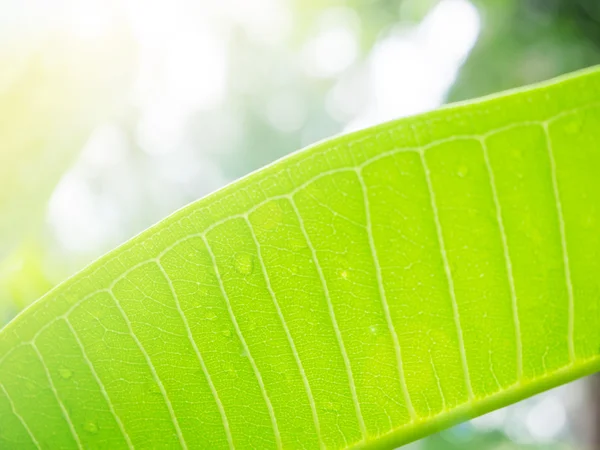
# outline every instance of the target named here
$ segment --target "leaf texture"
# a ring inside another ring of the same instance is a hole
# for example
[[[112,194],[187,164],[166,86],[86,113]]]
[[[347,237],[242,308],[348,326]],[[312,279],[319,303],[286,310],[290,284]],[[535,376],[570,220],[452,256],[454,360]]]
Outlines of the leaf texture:
[[[0,448],[185,448],[388,448],[600,369],[600,70],[592,69],[545,84],[393,122],[323,142],[281,160],[185,208],[99,260],[46,295],[9,324],[0,334]]]

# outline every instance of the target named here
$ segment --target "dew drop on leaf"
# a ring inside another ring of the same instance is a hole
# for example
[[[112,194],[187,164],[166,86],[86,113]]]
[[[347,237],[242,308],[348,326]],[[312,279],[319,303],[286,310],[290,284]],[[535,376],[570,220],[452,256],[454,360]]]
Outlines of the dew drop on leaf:
[[[237,253],[235,257],[235,265],[236,271],[244,275],[248,275],[252,273],[253,269],[254,263],[252,255],[245,253]]]
[[[92,421],[89,421],[85,423],[84,428],[86,431],[92,434],[96,434],[98,431],[98,427],[96,423]]]
[[[61,368],[59,371],[60,376],[64,379],[67,380],[71,378],[73,374],[72,371],[66,368]]]
[[[232,334],[230,329],[225,329],[222,331],[222,335],[225,337],[231,337]]]
[[[339,405],[335,402],[326,402],[324,405],[324,407],[325,411],[334,412],[338,412],[339,410]]]

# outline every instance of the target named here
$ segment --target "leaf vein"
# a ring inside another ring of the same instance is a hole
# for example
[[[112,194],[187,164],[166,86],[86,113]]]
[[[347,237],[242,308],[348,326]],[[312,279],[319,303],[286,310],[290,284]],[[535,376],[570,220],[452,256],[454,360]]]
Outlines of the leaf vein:
[[[254,231],[253,227],[248,217],[245,220],[248,226],[254,243],[258,253],[258,258],[266,285],[273,302],[282,325],[292,352],[294,358],[302,379],[303,384],[309,401],[312,416],[321,449],[325,447],[322,437],[319,420],[313,393],[302,362],[294,341],[282,311],[273,288],[263,259],[261,246]]]
[[[392,319],[389,305],[384,285],[383,278],[378,256],[372,228],[372,222],[367,187],[361,171],[357,170],[357,175],[361,188],[366,221],[366,231],[375,272],[379,294],[389,332],[391,336],[396,356],[398,376],[406,407],[409,413],[411,420],[416,421],[417,415],[412,402],[408,388],[404,371],[401,348],[399,342],[398,336]]]
[[[565,275],[565,280],[568,296],[568,347],[570,360],[571,364],[575,361],[576,357],[574,342],[574,318],[575,314],[574,307],[574,294],[571,273],[566,236],[566,228],[560,194],[556,164],[553,147],[547,122],[542,125],[546,143],[550,165],[553,193],[555,199],[555,203],[559,227],[561,250]]]
[[[365,440],[367,436],[366,426],[362,414],[351,364],[336,317],[332,300],[327,283],[314,246],[309,236],[303,219],[293,198],[291,196],[290,203],[298,221],[303,236],[311,253],[311,256],[320,280],[327,304],[329,314],[336,337],[344,363],[357,419],[363,440]]]
[[[457,332],[462,368],[469,400],[473,400],[474,396],[467,359],[462,327],[460,320],[460,316],[453,279],[446,250],[442,231],[442,227],[436,201],[435,193],[433,189],[430,170],[425,159],[425,153],[420,151],[420,157],[425,176],[428,191],[436,230],[437,238],[451,299],[455,325]]]
[[[82,444],[79,436],[64,404],[61,399],[55,386],[48,368],[45,362],[41,353],[33,341],[31,346],[39,359],[43,368],[48,382],[52,392],[61,410],[63,416],[69,428],[71,434],[79,449],[82,450],[84,448]]]
[[[179,298],[172,281],[159,259],[157,259],[156,262],[163,276],[167,282],[173,299],[186,331],[187,338],[195,352],[196,357],[208,383],[212,395],[217,405],[228,443],[230,449],[234,449],[233,439],[228,420],[225,410],[216,388],[209,373],[203,358],[194,338],[189,323],[180,303]]]
[[[85,350],[84,346],[70,321],[65,316],[64,320],[78,345],[82,353],[83,358],[99,387],[101,394],[104,398],[126,442],[129,449],[133,449],[134,447],[130,438],[126,431],[123,423],[117,413],[104,385],[101,380]]]
[[[259,370],[242,333],[236,318],[228,295],[225,289],[216,260],[214,253],[204,233],[201,237],[210,256],[221,293],[226,303],[229,315],[237,335],[246,354],[257,380],[264,400],[269,414],[276,442],[278,449],[282,449],[282,441],[275,414],[271,401],[266,390],[264,382]]]
[[[2,383],[0,383],[0,389],[4,394],[8,401],[11,408],[12,412],[17,418],[24,428],[32,441],[38,449],[42,449],[40,445],[36,438],[24,419],[18,412],[13,401],[10,396],[8,392]]]
[[[523,376],[523,347],[521,327],[519,316],[518,299],[515,283],[514,274],[510,253],[507,234],[504,225],[503,215],[496,184],[494,171],[490,161],[489,150],[484,138],[481,142],[484,160],[486,167],[496,214],[496,219],[502,244],[505,267],[507,274],[511,298],[511,306],[512,310],[516,341],[517,377],[519,381]]]
[[[180,426],[172,404],[170,400],[167,392],[153,364],[149,355],[133,330],[132,324],[111,288],[107,291],[108,293],[114,301],[118,310],[125,322],[129,332],[135,343],[142,354],[154,380],[158,386],[168,410],[170,417],[175,429],[180,445],[187,450],[187,446]]]

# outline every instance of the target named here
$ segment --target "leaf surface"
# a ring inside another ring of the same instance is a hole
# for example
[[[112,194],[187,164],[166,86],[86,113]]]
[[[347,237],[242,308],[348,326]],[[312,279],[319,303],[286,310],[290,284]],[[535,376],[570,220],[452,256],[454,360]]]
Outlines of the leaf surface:
[[[389,448],[600,369],[600,70],[593,69],[538,86],[389,123],[324,142],[279,161],[187,207],[113,251],[45,296],[15,319],[0,333],[0,448]]]

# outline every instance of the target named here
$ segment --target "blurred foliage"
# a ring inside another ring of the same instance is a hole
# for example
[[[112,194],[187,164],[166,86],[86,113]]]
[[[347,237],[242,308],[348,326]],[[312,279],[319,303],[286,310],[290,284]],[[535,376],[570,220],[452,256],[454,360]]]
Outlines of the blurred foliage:
[[[460,72],[460,76],[448,96],[451,101],[467,99],[544,80],[565,73],[600,63],[600,3],[596,0],[474,0],[481,14],[483,25],[481,34],[477,44]]]
[[[23,39],[0,49],[0,67],[6,68],[0,75],[0,323],[5,323],[17,312],[42,295],[52,286],[43,264],[45,254],[44,225],[47,202],[53,190],[65,172],[75,160],[92,129],[109,114],[122,99],[130,82],[134,49],[124,30],[119,28],[98,47],[90,46],[88,42],[75,40],[59,33],[48,33],[40,40]],[[117,70],[105,71],[106,67],[114,64]]]
[[[52,288],[52,283],[49,279],[45,269],[42,265],[42,251],[39,245],[32,242],[28,242],[23,244],[0,264],[0,299],[10,299],[10,302],[0,303],[0,323],[6,323],[20,311]]]
[[[448,430],[441,432],[421,441],[420,450],[523,450],[565,450],[569,447],[563,444],[515,444],[500,430],[485,432],[480,432],[474,431],[468,432],[464,432],[464,428],[468,428],[468,425],[459,425]]]
[[[93,127],[125,92],[127,73],[107,72],[101,69],[112,64],[120,68],[126,67],[116,58],[131,59],[132,55],[119,34],[99,49],[82,46],[78,48],[65,36],[47,36],[47,41],[37,49],[12,48],[13,54],[0,58],[0,66],[9,68],[0,79],[0,244],[0,257],[13,250],[22,237],[40,224],[47,201],[54,187],[83,145]]]

